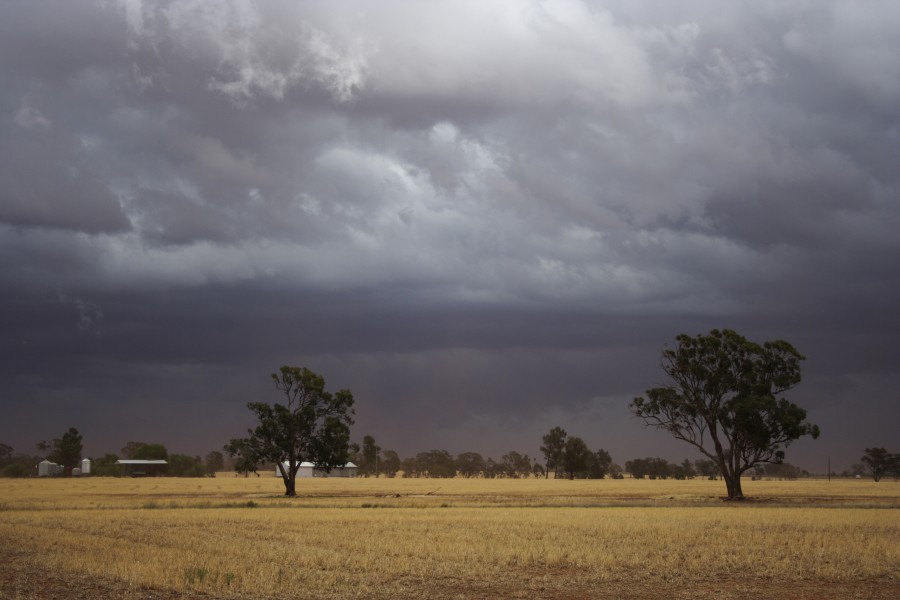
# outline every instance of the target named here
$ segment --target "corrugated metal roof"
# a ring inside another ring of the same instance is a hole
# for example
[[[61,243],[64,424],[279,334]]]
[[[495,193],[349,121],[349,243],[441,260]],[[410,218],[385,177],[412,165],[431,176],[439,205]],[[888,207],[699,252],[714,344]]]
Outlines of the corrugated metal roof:
[[[315,467],[314,463],[306,461],[302,461],[299,466],[302,467]],[[354,463],[348,462],[342,467],[334,467],[337,468],[359,468]],[[284,466],[288,466],[289,462],[287,461],[283,461]]]
[[[116,464],[127,465],[157,465],[168,464],[166,460],[151,460],[129,459],[121,459],[116,461]]]

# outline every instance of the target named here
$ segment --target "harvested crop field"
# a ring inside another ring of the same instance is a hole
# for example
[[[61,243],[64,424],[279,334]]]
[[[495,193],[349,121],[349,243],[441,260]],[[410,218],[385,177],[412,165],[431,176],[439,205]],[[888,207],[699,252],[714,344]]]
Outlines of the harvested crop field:
[[[282,498],[279,479],[220,477],[212,479],[107,479],[2,481],[0,499],[0,598],[738,598],[899,598],[900,589],[900,486],[896,482],[836,481],[745,482],[748,503],[722,503],[721,481],[636,481],[322,479],[299,482],[297,499]]]

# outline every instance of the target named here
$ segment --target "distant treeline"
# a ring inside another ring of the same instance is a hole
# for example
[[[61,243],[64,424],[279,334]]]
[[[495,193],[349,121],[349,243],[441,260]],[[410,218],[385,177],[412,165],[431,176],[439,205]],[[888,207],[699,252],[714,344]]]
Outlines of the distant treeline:
[[[574,479],[622,478],[627,475],[639,479],[688,479],[698,477],[716,479],[720,474],[714,461],[705,459],[672,463],[660,457],[637,458],[625,461],[623,467],[615,463],[609,453],[602,449],[592,452],[581,438],[570,436],[558,426],[542,438],[542,461],[517,451],[511,451],[496,459],[471,451],[453,455],[446,450],[434,449],[401,459],[395,451],[381,448],[370,435],[364,436],[362,444],[350,444],[349,460],[357,464],[359,476],[430,478],[513,478],[546,477]],[[219,451],[211,451],[204,457],[169,452],[163,444],[129,441],[119,451],[92,458],[91,476],[121,476],[117,460],[124,459],[167,460],[166,475],[176,477],[206,477],[225,470],[240,470],[239,465]],[[37,475],[37,464],[46,459],[66,467],[79,466],[82,456],[81,436],[75,428],[71,428],[59,438],[37,444],[38,454],[16,452],[11,446],[0,442],[0,475],[7,477],[28,477]],[[845,477],[900,477],[900,455],[892,454],[881,448],[867,449],[862,461],[839,474]],[[753,476],[790,480],[810,476],[808,472],[788,463],[758,465],[753,471]],[[274,469],[274,465],[259,465],[259,469]]]
[[[225,468],[223,453],[216,451],[211,452],[204,458],[175,453],[171,454],[163,444],[130,441],[116,454],[110,453],[91,459],[90,475],[99,476],[117,476],[121,474],[120,466],[115,463],[121,459],[156,460],[165,460],[167,464],[165,471],[168,476],[183,477],[199,477],[212,475]],[[75,428],[70,428],[64,435],[50,442],[42,441],[35,445],[40,454],[30,454],[18,453],[9,445],[0,442],[0,473],[6,477],[28,477],[37,475],[37,464],[44,460],[48,460],[63,467],[65,473],[71,473],[73,467],[80,467],[82,458],[82,437]]]

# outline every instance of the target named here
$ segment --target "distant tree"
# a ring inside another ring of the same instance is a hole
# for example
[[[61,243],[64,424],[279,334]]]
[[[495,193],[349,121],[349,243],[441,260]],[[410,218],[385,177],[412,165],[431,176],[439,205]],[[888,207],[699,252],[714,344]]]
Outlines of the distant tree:
[[[149,444],[144,442],[134,441],[128,441],[123,447],[120,451],[121,456],[126,459],[136,459],[135,452],[140,448]]]
[[[501,457],[501,467],[502,471],[506,477],[517,478],[528,477],[532,471],[532,460],[526,455],[521,454],[516,451],[511,451]]]
[[[631,474],[633,478],[640,479],[647,477],[651,479],[666,479],[672,475],[671,465],[665,460],[661,458],[648,457],[641,459],[634,459],[625,463],[626,470]]]
[[[608,473],[612,462],[610,454],[606,451],[601,449],[592,454],[589,460],[588,477],[592,479],[603,479]]]
[[[381,457],[379,464],[379,472],[389,478],[393,478],[400,469],[401,461],[396,451],[392,450],[382,450]]]
[[[44,457],[15,452],[11,446],[4,444],[0,444],[0,472],[4,472],[7,467],[11,467],[10,472],[4,476],[15,477],[19,477],[20,470],[24,468],[24,475],[20,475],[26,477],[36,473],[36,466]]]
[[[359,467],[363,462],[360,445],[354,442],[350,442],[348,446],[347,457],[347,461],[352,462]]]
[[[693,462],[696,470],[700,475],[708,478],[709,479],[715,479],[719,474],[719,470],[717,464],[711,460],[698,459]]]
[[[203,466],[200,457],[192,457],[188,455],[180,454],[171,454],[168,458],[168,475],[175,477],[202,477],[206,475],[206,470]]]
[[[224,448],[230,456],[240,456],[257,466],[261,462],[274,462],[283,480],[287,496],[296,496],[296,475],[302,461],[306,460],[325,470],[346,464],[349,444],[349,427],[352,423],[354,399],[350,391],[343,389],[333,394],[325,390],[325,379],[307,368],[282,366],[279,373],[271,375],[277,390],[284,396],[285,404],[248,403],[248,408],[255,414],[259,423],[256,428],[248,431],[249,438],[233,439]]]
[[[452,456],[445,450],[436,450],[418,453],[414,458],[409,461],[407,467],[411,476],[418,477],[443,478],[451,478],[456,476],[456,463]]]
[[[226,451],[234,461],[234,468],[235,472],[247,478],[251,472],[258,474],[259,462],[260,462],[254,450],[245,439],[232,439],[230,443],[226,446]]]
[[[634,479],[642,479],[646,477],[648,469],[644,459],[634,459],[625,462],[625,469]]]
[[[502,465],[490,457],[488,457],[484,462],[484,468],[482,472],[484,478],[489,479],[494,479],[503,475],[503,470]]]
[[[419,477],[418,467],[415,457],[409,457],[401,459],[401,465],[400,469],[403,478],[412,478]]]
[[[615,463],[611,463],[609,466],[609,474],[612,479],[624,479],[623,472],[623,468],[619,465]]]
[[[222,453],[218,451],[211,451],[206,457],[205,462],[207,475],[215,475],[216,473],[224,470],[224,457]]]
[[[52,450],[47,458],[52,462],[56,463],[65,467],[72,467],[79,466],[82,458],[82,437],[76,428],[70,427],[61,437],[53,440],[52,445]]]
[[[694,478],[697,474],[696,470],[693,464],[690,460],[686,458],[681,464],[682,471],[685,478]]]
[[[31,470],[27,465],[17,462],[12,462],[4,466],[2,470],[3,476],[9,478],[23,478],[29,475]]]
[[[381,448],[376,445],[374,437],[370,435],[366,435],[363,439],[361,454],[360,472],[365,476],[376,474],[376,468],[378,465],[378,459]]]
[[[672,478],[678,480],[683,480],[687,479],[687,475],[685,469],[684,464],[668,463],[667,477]],[[690,461],[687,462],[690,464]]]
[[[672,384],[647,390],[647,398],[637,397],[631,403],[631,410],[649,426],[667,431],[676,438],[691,444],[716,463],[725,482],[729,500],[742,499],[741,475],[758,463],[777,463],[783,461],[785,448],[802,436],[818,437],[820,428],[806,422],[806,411],[778,395],[793,388],[801,381],[800,362],[805,358],[787,342],[780,340],[756,344],[730,330],[712,330],[709,335],[678,335],[676,346],[662,351],[662,367]]]
[[[552,430],[542,438],[543,444],[540,449],[545,458],[546,466],[545,477],[548,478],[551,468],[557,476],[559,474],[567,437],[567,433],[563,428],[556,426]]]
[[[467,478],[482,476],[485,468],[485,462],[481,454],[474,452],[465,452],[458,455],[456,459],[456,468],[460,475]]]
[[[575,478],[576,474],[582,474],[586,473],[589,467],[592,454],[587,445],[580,437],[571,437],[566,440],[561,460],[562,464],[562,469],[568,476],[570,480]]]
[[[120,467],[116,464],[119,459],[117,455],[110,453],[108,453],[100,457],[93,459],[91,465],[91,474],[95,476],[118,476],[120,473]]]
[[[131,454],[131,459],[138,460],[168,460],[169,457],[167,449],[164,445],[155,443],[142,443],[140,446],[135,448]]]
[[[13,448],[6,444],[0,443],[0,468],[6,477],[26,477],[31,474],[32,466],[40,462],[41,458],[26,455],[19,453],[15,453]],[[7,467],[11,468],[7,473]]]
[[[13,455],[14,450],[13,447],[3,443],[0,443],[0,466],[5,466]]]
[[[866,448],[864,456],[861,459],[866,468],[867,472],[873,479],[876,482],[880,481],[885,475],[896,473],[900,468],[900,455],[890,453],[884,447],[876,447],[874,448]]]
[[[656,458],[647,458],[650,479],[666,479],[671,476],[672,470],[672,466],[665,459],[656,457]]]

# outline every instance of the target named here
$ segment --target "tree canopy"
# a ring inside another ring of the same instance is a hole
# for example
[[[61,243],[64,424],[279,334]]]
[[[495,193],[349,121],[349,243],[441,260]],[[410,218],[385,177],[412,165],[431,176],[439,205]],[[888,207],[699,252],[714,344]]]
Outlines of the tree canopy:
[[[563,471],[567,474],[569,479],[574,479],[577,473],[588,472],[592,458],[592,453],[581,437],[568,437],[565,442],[561,459],[561,466]]]
[[[558,475],[561,469],[567,434],[565,430],[557,426],[550,430],[542,439],[543,444],[539,450],[544,454],[546,465],[545,477],[549,479],[549,475],[551,468]]]
[[[729,499],[743,498],[740,476],[756,464],[782,462],[785,448],[805,434],[817,439],[819,432],[818,426],[805,422],[807,411],[779,396],[801,382],[800,362],[805,359],[789,342],[778,340],[757,344],[730,330],[713,330],[707,335],[690,336],[683,334],[677,336],[675,347],[665,347],[662,353],[662,368],[672,383],[647,390],[646,397],[636,397],[631,404],[631,410],[649,426],[667,431],[675,437],[692,445],[715,462],[725,482]]]
[[[52,445],[52,450],[47,458],[51,461],[65,467],[73,467],[80,466],[82,455],[82,437],[76,428],[70,427],[61,437],[53,440]]]
[[[169,455],[167,449],[163,444],[153,443],[140,443],[140,445],[135,448],[130,457],[131,459],[150,460],[169,460]]]
[[[354,400],[350,391],[345,389],[332,393],[326,391],[324,377],[304,367],[281,366],[279,373],[271,374],[275,387],[283,396],[285,404],[254,402],[246,404],[258,419],[258,425],[253,429],[248,429],[249,437],[233,439],[225,447],[225,451],[242,462],[242,467],[254,470],[257,465],[263,462],[275,463],[284,482],[287,496],[296,496],[296,475],[302,461],[308,461],[325,470],[344,465],[347,460],[349,444],[349,428],[352,422]]]
[[[379,456],[381,449],[376,443],[374,437],[370,435],[366,435],[363,439],[360,464],[358,465],[360,474],[366,476],[373,475],[377,475],[378,463]]]
[[[883,447],[877,447],[873,448],[865,448],[865,454],[861,459],[867,472],[873,479],[876,482],[880,481],[885,475],[893,474],[895,476],[900,476],[900,454],[893,454],[889,452]]]

